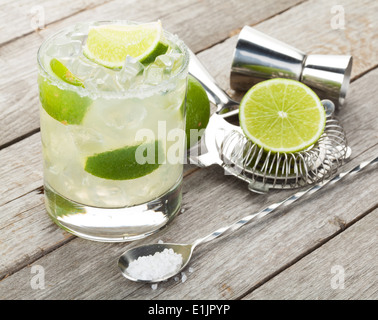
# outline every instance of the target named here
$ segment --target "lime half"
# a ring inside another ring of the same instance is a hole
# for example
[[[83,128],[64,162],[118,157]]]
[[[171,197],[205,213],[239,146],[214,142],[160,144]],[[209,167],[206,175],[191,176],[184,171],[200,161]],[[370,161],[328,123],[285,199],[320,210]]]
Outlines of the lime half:
[[[190,75],[188,77],[188,84],[186,102],[186,129],[187,147],[188,149],[194,145],[200,139],[204,129],[206,128],[209,121],[210,115],[210,103],[207,95],[205,90],[197,79]]]
[[[261,82],[250,89],[243,98],[240,105],[239,118],[241,127],[246,136],[253,142],[268,151],[284,153],[301,151],[311,146],[319,139],[323,132],[325,127],[326,117],[324,108],[319,98],[309,87],[298,81],[278,78]]]
[[[113,24],[94,27],[89,30],[87,41],[83,52],[86,57],[106,67],[116,69],[122,67],[128,54],[142,63],[147,64],[153,62],[157,56],[163,54],[167,51],[168,47],[164,40],[163,33],[163,29],[160,21],[151,23],[134,25],[119,25]]]

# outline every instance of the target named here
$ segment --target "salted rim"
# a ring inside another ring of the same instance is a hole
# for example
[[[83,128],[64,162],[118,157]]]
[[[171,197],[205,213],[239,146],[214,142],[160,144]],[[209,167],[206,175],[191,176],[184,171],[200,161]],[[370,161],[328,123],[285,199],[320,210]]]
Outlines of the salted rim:
[[[86,88],[75,86],[60,79],[47,70],[41,58],[43,51],[48,44],[59,35],[73,31],[75,26],[79,24],[78,23],[63,29],[49,36],[40,46],[37,53],[37,61],[43,76],[47,78],[55,85],[62,89],[68,89],[76,92],[81,96],[93,96],[96,98],[100,97],[107,98],[145,98],[166,90],[170,89],[170,85],[175,79],[179,78],[187,71],[189,63],[189,53],[187,47],[184,42],[175,35],[163,30],[164,34],[168,40],[178,46],[184,55],[184,60],[178,72],[171,77],[170,77],[168,81],[164,81],[157,85],[152,85],[147,87],[125,90],[127,91],[109,91],[93,90]],[[122,24],[126,25],[131,24],[142,24],[141,22],[137,22],[126,20],[110,20],[108,21],[96,21],[80,23],[90,26],[88,27],[109,24]]]

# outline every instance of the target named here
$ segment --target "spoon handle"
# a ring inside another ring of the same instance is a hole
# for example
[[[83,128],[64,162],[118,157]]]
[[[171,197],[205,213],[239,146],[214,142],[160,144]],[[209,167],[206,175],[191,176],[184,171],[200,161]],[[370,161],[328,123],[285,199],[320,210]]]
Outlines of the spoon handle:
[[[193,244],[193,248],[199,244],[207,242],[225,234],[229,234],[237,230],[243,226],[256,219],[259,219],[269,214],[282,205],[289,205],[297,200],[306,194],[312,194],[316,192],[329,183],[336,183],[344,177],[349,174],[354,174],[359,172],[367,166],[371,164],[378,163],[378,155],[376,157],[370,160],[361,163],[355,167],[347,171],[340,173],[333,177],[325,180],[319,183],[314,185],[306,190],[300,191],[280,202],[275,203],[267,207],[256,213],[247,216],[226,227],[223,227],[204,237],[196,240]]]

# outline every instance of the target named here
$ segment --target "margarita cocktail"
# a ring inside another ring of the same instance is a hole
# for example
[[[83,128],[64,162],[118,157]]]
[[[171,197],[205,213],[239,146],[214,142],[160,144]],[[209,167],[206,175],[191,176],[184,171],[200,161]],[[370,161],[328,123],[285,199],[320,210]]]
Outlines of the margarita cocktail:
[[[123,21],[84,23],[73,26],[55,34],[43,43],[38,54],[39,71],[40,117],[44,164],[44,181],[47,212],[57,224],[72,233],[88,239],[103,241],[123,241],[141,238],[160,229],[170,221],[180,209],[182,176],[185,148],[185,101],[189,55],[184,43],[175,36],[163,30],[160,22],[141,24]]]

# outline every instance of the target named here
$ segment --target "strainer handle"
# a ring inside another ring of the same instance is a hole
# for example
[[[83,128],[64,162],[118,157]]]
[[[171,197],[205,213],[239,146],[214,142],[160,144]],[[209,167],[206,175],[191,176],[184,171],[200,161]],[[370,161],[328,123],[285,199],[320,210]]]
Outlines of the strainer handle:
[[[237,230],[243,226],[254,220],[259,219],[269,214],[282,205],[289,205],[291,204],[306,194],[312,194],[316,192],[326,185],[330,183],[336,183],[344,177],[349,174],[354,174],[359,172],[369,165],[378,163],[378,155],[376,157],[370,160],[361,163],[355,167],[347,171],[338,174],[331,178],[324,180],[320,183],[316,184],[305,190],[300,191],[280,202],[275,203],[267,207],[256,213],[247,216],[237,221],[229,226],[221,228],[206,236],[202,238],[198,239],[193,243],[193,248],[199,244],[207,242],[219,237],[223,235],[227,235]]]
[[[201,84],[205,90],[207,94],[209,99],[217,108],[216,113],[222,113],[227,112],[236,108],[238,108],[239,104],[230,98],[228,94],[219,86],[207,70],[192,51],[188,49],[190,57],[189,68],[189,73],[197,79]]]

